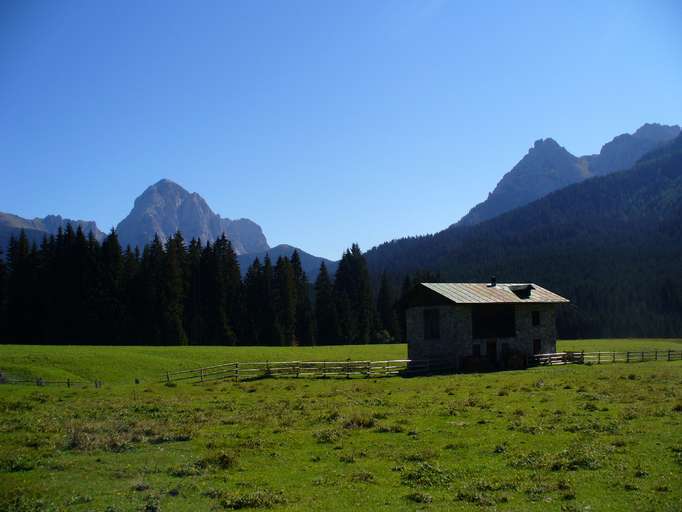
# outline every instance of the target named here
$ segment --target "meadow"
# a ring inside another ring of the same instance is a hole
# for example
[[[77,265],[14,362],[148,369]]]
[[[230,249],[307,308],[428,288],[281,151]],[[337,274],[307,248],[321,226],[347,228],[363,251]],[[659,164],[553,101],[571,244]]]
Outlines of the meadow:
[[[362,379],[266,379],[240,382],[180,383],[169,386],[157,381],[164,371],[229,361],[305,359],[381,359],[405,357],[405,345],[346,346],[301,348],[225,347],[60,347],[0,345],[0,370],[13,376],[105,381],[103,386],[0,385],[0,511],[186,511],[247,509],[302,510],[680,510],[682,495],[682,361],[546,367],[521,371],[406,378]],[[627,350],[680,349],[682,340],[583,340],[559,342],[559,350]]]

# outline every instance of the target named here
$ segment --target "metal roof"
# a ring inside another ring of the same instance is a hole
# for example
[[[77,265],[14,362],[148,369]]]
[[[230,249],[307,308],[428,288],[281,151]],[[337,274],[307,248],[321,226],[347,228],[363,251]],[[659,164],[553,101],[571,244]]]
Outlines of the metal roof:
[[[567,299],[556,294],[533,283],[498,283],[494,286],[489,283],[420,283],[425,287],[456,303],[466,304],[483,303],[569,303]],[[527,290],[530,286],[530,293],[527,298],[523,298],[513,291]]]

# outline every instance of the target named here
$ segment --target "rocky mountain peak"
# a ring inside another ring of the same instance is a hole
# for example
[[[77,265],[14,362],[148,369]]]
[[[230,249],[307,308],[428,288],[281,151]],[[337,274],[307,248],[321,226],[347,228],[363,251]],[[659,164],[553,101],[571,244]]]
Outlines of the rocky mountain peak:
[[[149,187],[136,199],[132,210],[128,216],[119,223],[117,230],[122,243],[141,247],[158,235],[163,242],[180,230],[187,241],[195,237],[203,242],[213,242],[224,233],[232,243],[237,254],[267,250],[269,246],[260,226],[247,219],[233,220],[221,217],[213,212],[202,196],[195,192],[191,193],[176,183],[168,179],[162,179]]]

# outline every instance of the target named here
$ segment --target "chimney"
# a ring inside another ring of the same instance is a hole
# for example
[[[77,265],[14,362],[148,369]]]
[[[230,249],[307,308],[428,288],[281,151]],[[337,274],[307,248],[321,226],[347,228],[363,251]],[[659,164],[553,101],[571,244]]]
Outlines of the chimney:
[[[496,276],[492,276],[490,282],[490,287],[495,287],[497,282],[497,280]]]

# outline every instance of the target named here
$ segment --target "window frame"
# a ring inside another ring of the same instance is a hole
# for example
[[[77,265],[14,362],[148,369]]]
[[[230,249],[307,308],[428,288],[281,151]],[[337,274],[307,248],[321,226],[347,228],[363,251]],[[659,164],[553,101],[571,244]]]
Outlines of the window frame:
[[[537,310],[533,310],[531,313],[531,324],[534,328],[535,327],[541,326],[541,311]]]

